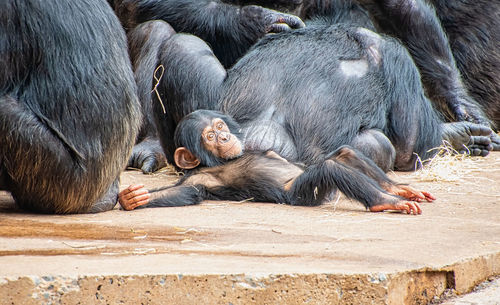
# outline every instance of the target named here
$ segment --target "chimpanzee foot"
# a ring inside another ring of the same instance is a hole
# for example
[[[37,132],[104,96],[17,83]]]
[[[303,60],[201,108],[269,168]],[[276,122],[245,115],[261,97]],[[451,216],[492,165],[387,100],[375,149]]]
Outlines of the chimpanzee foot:
[[[470,122],[486,126],[490,126],[491,122],[489,121],[484,113],[477,104],[477,103],[473,101],[471,97],[465,95],[458,99],[458,105],[453,109],[455,116],[455,121],[459,122],[464,121]],[[500,151],[500,136],[492,131],[491,136],[492,151]]]
[[[370,207],[370,211],[373,212],[380,212],[389,210],[398,211],[403,211],[407,213],[408,214],[418,215],[422,213],[422,211],[418,203],[414,202],[409,202],[401,201],[397,203],[390,203],[377,205]]]
[[[436,199],[433,195],[428,192],[424,191],[420,191],[411,187],[407,185],[399,184],[395,185],[392,185],[388,188],[386,189],[390,194],[402,197],[408,200],[419,202],[425,201],[430,202],[434,201]]]
[[[158,139],[152,138],[148,138],[134,146],[133,150],[128,162],[127,167],[136,168],[141,169],[145,174],[152,173],[167,165],[167,161],[162,148]]]
[[[112,184],[108,190],[108,192],[96,202],[94,203],[88,212],[89,213],[98,213],[108,211],[113,209],[117,203],[118,202],[119,182],[119,178],[117,178]]]
[[[451,123],[443,123],[442,139],[448,143],[452,148],[460,153],[465,153],[470,152],[471,155],[476,156],[486,156],[493,149],[494,145],[492,145],[492,136],[493,132],[490,128],[483,125],[467,122],[455,122]]]

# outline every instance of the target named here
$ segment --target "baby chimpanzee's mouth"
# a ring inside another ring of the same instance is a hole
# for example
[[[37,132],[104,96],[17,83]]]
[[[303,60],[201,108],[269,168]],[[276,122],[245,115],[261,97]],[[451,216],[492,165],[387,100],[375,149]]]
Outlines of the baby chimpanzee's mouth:
[[[238,141],[234,141],[233,145],[226,150],[221,153],[220,156],[226,160],[233,159],[240,156],[242,152],[241,148],[238,154],[231,154],[228,152],[232,151],[239,142]]]

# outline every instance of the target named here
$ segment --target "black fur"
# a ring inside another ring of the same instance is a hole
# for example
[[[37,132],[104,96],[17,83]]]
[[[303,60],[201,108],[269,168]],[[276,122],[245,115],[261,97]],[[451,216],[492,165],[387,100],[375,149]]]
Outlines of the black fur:
[[[479,131],[470,132],[472,124],[455,123],[458,129],[465,130],[468,137],[457,136],[458,130],[446,135],[441,122],[424,93],[418,71],[406,50],[395,40],[349,24],[324,24],[339,17],[315,19],[308,28],[267,36],[258,43],[228,71],[226,79],[214,81],[208,77],[201,81],[199,75],[207,75],[209,71],[220,71],[220,67],[204,42],[193,36],[177,33],[170,41],[183,42],[190,47],[178,47],[166,57],[175,62],[176,57],[190,62],[191,71],[198,71],[196,76],[178,67],[173,75],[165,74],[164,79],[165,87],[176,88],[175,104],[170,110],[190,108],[192,92],[206,92],[209,108],[214,102],[213,97],[220,97],[218,103],[222,112],[230,115],[240,124],[246,149],[260,151],[273,150],[286,159],[311,165],[321,162],[327,154],[345,144],[355,145],[385,170],[393,168],[404,170],[414,169],[417,155],[424,159],[431,155],[430,149],[440,145],[443,139],[451,140],[458,149],[463,149],[463,145],[472,144],[470,150],[477,154],[486,154],[490,148],[490,128],[479,127]],[[168,142],[170,130],[162,127],[170,122],[158,110],[158,103],[154,105],[161,139]],[[366,137],[367,132],[379,135]],[[397,155],[392,156],[394,148]],[[385,158],[381,152],[388,153]],[[474,142],[469,140],[475,135]]]
[[[380,204],[398,204],[403,199],[388,193],[381,187],[396,186],[384,173],[379,170],[373,162],[361,156],[352,148],[344,146],[333,153],[325,160],[314,165],[304,168],[262,152],[247,152],[241,157],[216,167],[206,167],[189,172],[175,186],[150,191],[152,195],[152,200],[140,208],[181,206],[196,204],[204,200],[218,200],[249,201],[279,203],[293,205],[316,206],[332,199],[338,189],[349,198],[359,201],[367,208],[373,207]]]
[[[144,121],[137,140],[138,144],[134,149],[128,165],[132,167],[140,168],[146,173],[151,172],[165,165],[163,154],[160,154],[160,146],[150,113],[151,93],[156,101],[159,95],[167,108],[177,107],[177,85],[186,87],[186,84],[178,84],[168,89],[161,83],[153,90],[159,81],[152,80],[155,69],[156,75],[161,80],[161,74],[166,68],[171,75],[175,69],[189,69],[189,60],[179,59],[171,62],[160,50],[167,48],[165,41],[176,31],[192,33],[201,37],[210,44],[221,62],[228,68],[241,56],[261,37],[268,32],[278,32],[304,26],[298,17],[274,11],[253,5],[241,6],[235,2],[227,3],[220,1],[196,0],[109,0],[110,5],[114,8],[128,34],[130,55],[134,65],[140,100],[143,107]],[[172,138],[175,127],[181,118],[192,111],[201,108],[213,109],[212,105],[198,104],[204,97],[205,91],[193,92],[191,103],[181,110],[171,110],[165,115],[170,119],[169,135],[168,139]],[[207,74],[194,73],[196,81],[201,77],[204,82],[207,77],[215,82],[226,76],[223,67]],[[172,163],[173,144],[163,141],[162,146],[167,152],[167,160]],[[181,113],[180,118],[171,114]]]
[[[242,132],[252,136],[251,140],[259,150],[270,149],[289,159],[312,164],[319,162],[328,153],[343,145],[353,143],[361,131],[374,129],[381,130],[396,148],[396,168],[401,169],[412,169],[415,165],[416,153],[425,159],[429,154],[429,149],[441,143],[440,122],[423,92],[418,73],[405,50],[389,38],[379,37],[371,45],[371,32],[359,32],[358,28],[335,25],[330,27],[310,27],[285,34],[266,37],[258,44],[228,72],[228,76],[223,85],[221,102],[223,112],[230,114],[242,127]],[[275,141],[269,143],[265,141],[269,133],[277,133],[275,124],[266,124],[267,121],[277,122],[293,141],[295,152],[276,147]],[[358,60],[366,66],[366,74],[361,77],[347,77],[341,73],[340,64]],[[377,48],[379,59],[373,57],[368,47]],[[279,50],[287,49],[286,55]]]
[[[163,20],[167,22],[178,32],[190,33],[199,36],[208,43],[225,67],[229,67],[240,57],[261,37],[265,35],[268,31],[273,29],[273,24],[285,22],[292,28],[299,27],[303,25],[299,18],[253,5],[241,6],[216,0],[114,0],[115,10],[123,25],[127,30],[131,30],[140,23],[152,20]]]
[[[115,206],[118,190],[118,180],[136,137],[140,116],[135,84],[127,52],[125,35],[115,15],[104,0],[49,0],[45,1],[25,0],[9,0],[0,2],[0,105],[0,187],[11,192],[18,205],[29,210],[47,213],[74,213],[108,210]]]
[[[304,0],[295,1],[258,1],[260,5],[295,13],[306,20],[320,16],[345,16],[336,22],[346,22],[346,15],[349,23],[355,24],[372,29],[374,25],[378,32],[385,33],[400,39],[409,51],[419,70],[426,93],[436,108],[447,121],[470,121],[496,127],[500,121],[500,82],[496,81],[500,68],[500,55],[498,44],[500,37],[500,5],[497,1],[479,0],[454,1],[440,0],[385,0],[381,1],[365,0]],[[492,133],[493,146],[495,150],[500,150],[500,138]],[[365,12],[351,8],[361,4]],[[254,3],[256,1],[239,1],[240,4]]]
[[[150,173],[155,171],[166,165],[166,159],[159,141],[152,113],[151,94],[155,94],[163,91],[153,89],[160,81],[165,68],[157,65],[159,53],[161,53],[164,44],[175,32],[170,25],[164,22],[156,21],[143,23],[127,33],[129,47],[129,51],[132,62],[135,78],[137,84],[139,100],[141,104],[142,116],[142,124],[138,134],[134,148],[128,162],[128,167],[139,168],[145,173]]]
[[[499,129],[500,126],[500,82],[498,78],[500,71],[500,1],[480,0],[450,1],[442,0],[432,0],[433,5],[450,42],[450,46],[465,86],[472,97],[481,105],[488,116]]]
[[[204,187],[200,185],[195,186],[189,185],[184,186],[182,185],[178,185],[174,187],[166,187],[162,188],[154,189],[149,192],[154,193],[168,193],[168,196],[159,196],[151,200],[147,205],[139,206],[138,208],[165,207],[172,207],[194,205],[198,204],[202,202],[206,196],[206,192]]]
[[[160,98],[154,93],[152,99],[152,106],[157,128],[161,134],[160,141],[169,164],[174,164],[173,155],[176,147],[173,140],[176,126],[183,117],[198,109],[216,109],[219,97],[218,89],[226,76],[226,72],[213,54],[208,46],[198,48],[197,37],[188,35],[175,35],[164,43],[158,60],[165,68],[162,79],[157,88]],[[186,71],[190,71],[191,78],[181,77]]]

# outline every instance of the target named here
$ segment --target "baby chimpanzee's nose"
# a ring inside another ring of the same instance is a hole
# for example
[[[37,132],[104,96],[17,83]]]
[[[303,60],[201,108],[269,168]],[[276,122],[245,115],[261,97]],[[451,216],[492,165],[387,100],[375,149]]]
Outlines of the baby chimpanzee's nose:
[[[220,143],[224,143],[228,141],[229,141],[230,137],[230,133],[224,132],[220,132],[218,136],[218,140]]]

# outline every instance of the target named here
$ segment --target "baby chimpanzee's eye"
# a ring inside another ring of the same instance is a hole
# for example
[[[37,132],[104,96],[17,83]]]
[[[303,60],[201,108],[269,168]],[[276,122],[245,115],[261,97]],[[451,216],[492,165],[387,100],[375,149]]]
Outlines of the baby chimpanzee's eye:
[[[215,134],[213,132],[209,132],[206,137],[209,141],[213,141],[215,138]]]

